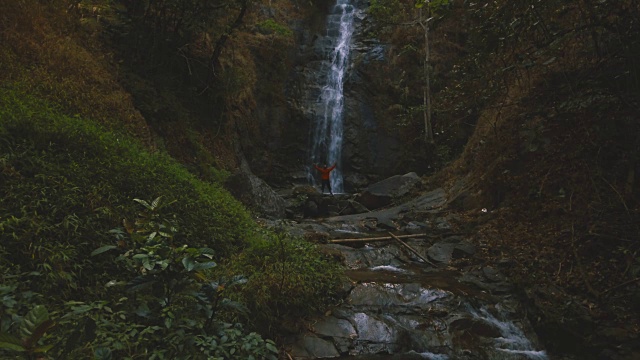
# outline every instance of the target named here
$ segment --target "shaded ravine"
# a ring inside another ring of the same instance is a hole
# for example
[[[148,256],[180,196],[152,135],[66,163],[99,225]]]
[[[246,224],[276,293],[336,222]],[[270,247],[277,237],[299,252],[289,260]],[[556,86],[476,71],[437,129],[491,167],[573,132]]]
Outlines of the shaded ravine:
[[[433,227],[424,223],[419,232],[432,232],[434,236],[410,238],[404,239],[408,245],[437,266],[426,263],[397,241],[391,240],[341,244],[333,243],[319,245],[324,252],[338,258],[344,263],[349,281],[343,302],[333,307],[323,316],[311,320],[308,331],[290,339],[287,353],[295,359],[343,358],[352,359],[548,359],[547,354],[528,321],[520,305],[511,294],[514,290],[496,266],[463,266],[471,263],[477,249],[462,236],[453,234],[440,224],[448,221],[438,211],[445,196],[440,192],[433,192],[402,206],[379,212],[329,218],[319,221],[310,221],[299,227],[329,233],[331,238],[385,235],[371,232],[370,222],[385,218],[398,222],[398,218],[420,203],[420,211],[430,209]]]

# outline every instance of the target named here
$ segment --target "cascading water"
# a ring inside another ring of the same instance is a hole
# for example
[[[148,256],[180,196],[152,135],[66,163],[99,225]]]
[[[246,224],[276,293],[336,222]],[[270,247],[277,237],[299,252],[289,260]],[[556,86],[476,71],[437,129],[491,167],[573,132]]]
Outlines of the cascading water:
[[[322,90],[319,100],[321,104],[321,112],[317,114],[315,128],[311,137],[311,163],[332,165],[337,164],[336,169],[332,172],[331,185],[334,193],[344,193],[343,176],[341,166],[343,127],[344,96],[343,91],[345,74],[348,68],[352,34],[354,30],[354,6],[350,4],[350,0],[338,0],[332,12],[328,17],[327,26],[327,38],[334,42],[335,46],[330,58],[327,74],[326,83]],[[311,183],[315,185],[315,169],[310,168],[308,177]]]

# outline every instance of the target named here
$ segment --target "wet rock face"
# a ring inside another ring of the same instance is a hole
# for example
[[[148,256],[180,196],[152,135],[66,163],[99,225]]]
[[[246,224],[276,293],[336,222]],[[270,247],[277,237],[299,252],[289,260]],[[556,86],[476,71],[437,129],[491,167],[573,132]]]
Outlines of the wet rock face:
[[[417,230],[428,227],[434,227],[440,230],[448,228],[447,219],[435,219],[439,223],[427,224],[414,221],[407,222],[404,226],[399,225],[401,218],[411,216],[414,210],[427,212],[445,205],[444,190],[438,189],[419,196],[404,204],[384,208],[402,200],[422,180],[416,173],[409,173],[404,175],[396,175],[381,181],[370,186],[361,193],[349,194],[336,194],[332,196],[328,194],[323,194],[315,187],[308,185],[295,186],[278,192],[285,201],[287,219],[301,220],[307,218],[335,217],[334,221],[340,221],[341,217],[346,216],[345,220],[359,219],[368,223],[369,229],[390,230]],[[456,251],[463,251],[463,249],[456,249]]]
[[[256,176],[251,174],[239,172],[229,177],[225,183],[225,187],[240,201],[259,215],[271,218],[283,218],[286,216],[285,211],[285,200],[280,196],[267,184],[262,180]]]
[[[420,177],[414,172],[403,175],[396,175],[376,183],[369,186],[359,194],[356,198],[357,201],[369,209],[377,209],[390,204],[396,199],[408,194],[413,187],[421,181]]]
[[[327,34],[326,26],[327,16],[335,1],[314,2],[317,9],[310,16],[293,25],[297,45],[289,55],[293,65],[287,76],[282,101],[273,102],[273,98],[258,99],[255,116],[263,139],[246,140],[247,156],[252,171],[271,184],[287,186],[307,182],[305,176],[310,166],[310,135],[316,124],[316,118],[324,112],[319,100],[330,66],[330,57],[334,49],[334,41],[330,38],[336,34]],[[350,192],[358,191],[373,181],[402,172],[415,171],[417,162],[407,154],[405,141],[394,132],[384,128],[379,119],[372,94],[379,94],[384,91],[378,74],[370,69],[372,64],[385,61],[385,45],[367,35],[367,29],[370,25],[365,13],[368,4],[364,1],[352,1],[358,9],[355,16],[355,28],[351,49],[350,64],[344,80],[344,129],[341,169],[344,176],[345,191]]]
[[[469,237],[451,232],[448,214],[442,207],[448,201],[443,189],[437,189],[394,207],[364,213],[288,223],[289,231],[310,238],[319,236],[320,251],[343,263],[350,281],[344,288],[345,296],[342,303],[331,308],[329,312],[310,321],[309,330],[288,340],[288,353],[295,359],[347,358],[358,359],[396,359],[517,360],[532,359],[547,360],[547,356],[520,304],[513,300],[513,288],[498,267],[476,261],[476,248]],[[396,241],[391,237],[379,239],[390,231],[419,232],[403,236],[403,241]],[[353,241],[359,237],[365,241]]]
[[[407,359],[414,355],[429,359],[538,359],[543,360],[547,357],[529,323],[525,320],[520,305],[507,296],[488,295],[493,292],[491,285],[480,287],[463,280],[463,272],[445,271],[418,263],[415,258],[395,242],[376,245],[368,244],[363,247],[352,247],[339,245],[325,245],[333,251],[343,253],[340,257],[351,271],[347,272],[354,284],[342,304],[332,309],[329,313],[312,321],[309,331],[292,340],[290,355],[295,359],[315,359],[335,357],[346,358],[386,353],[385,359]],[[487,276],[477,279],[479,284],[491,284],[499,274],[491,269],[483,272]],[[411,243],[423,253],[429,246],[419,247],[417,240]],[[461,244],[460,239],[446,243]]]

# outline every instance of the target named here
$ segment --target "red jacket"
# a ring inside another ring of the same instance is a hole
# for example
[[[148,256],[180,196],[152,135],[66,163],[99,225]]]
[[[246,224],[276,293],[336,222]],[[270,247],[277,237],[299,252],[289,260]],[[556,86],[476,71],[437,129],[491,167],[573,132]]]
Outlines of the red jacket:
[[[329,168],[322,168],[314,164],[314,166],[321,174],[321,179],[324,180],[329,180],[330,178],[330,172],[335,169],[336,165],[336,164]]]

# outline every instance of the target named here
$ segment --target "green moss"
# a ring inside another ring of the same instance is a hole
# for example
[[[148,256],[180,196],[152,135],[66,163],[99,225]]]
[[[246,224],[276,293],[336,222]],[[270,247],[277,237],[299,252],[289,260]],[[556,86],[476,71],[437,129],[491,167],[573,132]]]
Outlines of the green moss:
[[[71,291],[100,273],[110,271],[99,262],[88,264],[85,258],[94,249],[103,244],[113,242],[106,232],[121,223],[122,218],[133,218],[137,206],[131,199],[163,196],[169,200],[176,200],[170,210],[176,216],[181,228],[179,240],[194,246],[207,246],[216,250],[217,258],[225,257],[237,252],[257,237],[256,226],[243,206],[218,184],[199,181],[175,160],[162,153],[149,154],[141,145],[121,134],[106,131],[91,121],[78,117],[71,117],[61,114],[57,108],[18,92],[4,89],[0,91],[0,164],[0,235],[2,252],[13,256],[0,258],[1,267],[19,268],[23,271],[38,271],[44,274],[41,285],[45,288],[61,288]]]
[[[293,35],[293,31],[288,27],[277,22],[272,19],[267,19],[257,24],[257,28],[264,32],[269,33],[274,33],[278,35],[283,36],[289,37]]]
[[[250,321],[257,330],[274,335],[290,324],[302,326],[302,320],[309,314],[323,313],[328,306],[337,302],[340,297],[344,276],[343,269],[339,262],[321,253],[316,245],[299,238],[292,237],[285,234],[264,234],[269,237],[269,241],[254,244],[240,255],[232,258],[230,262],[219,268],[227,277],[238,273],[246,275],[249,281],[245,286],[234,291],[234,298],[248,305],[252,317]]]

